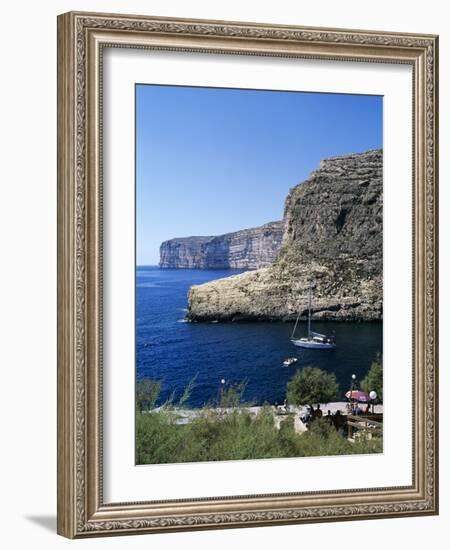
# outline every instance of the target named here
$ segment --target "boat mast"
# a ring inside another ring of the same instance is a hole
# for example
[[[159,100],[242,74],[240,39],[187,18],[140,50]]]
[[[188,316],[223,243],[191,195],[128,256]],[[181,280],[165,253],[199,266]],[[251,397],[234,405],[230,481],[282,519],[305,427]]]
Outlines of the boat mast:
[[[311,335],[311,292],[312,284],[310,281],[309,290],[308,312],[308,339],[310,339]],[[301,310],[299,309],[295,324],[291,335],[291,339],[293,339],[295,334],[299,319],[301,312]]]
[[[310,281],[309,290],[309,297],[308,316],[308,340],[312,339],[311,338],[311,283]]]
[[[292,340],[294,337],[295,332],[297,327],[300,315],[300,310],[299,310],[294,327],[291,337]]]

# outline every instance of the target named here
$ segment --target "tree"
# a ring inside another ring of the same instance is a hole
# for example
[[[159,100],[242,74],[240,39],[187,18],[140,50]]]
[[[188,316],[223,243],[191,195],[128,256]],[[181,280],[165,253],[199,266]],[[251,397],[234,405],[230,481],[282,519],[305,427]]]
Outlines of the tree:
[[[248,381],[244,379],[242,382],[229,386],[225,388],[223,386],[220,388],[220,392],[218,402],[218,406],[222,408],[235,408],[241,406],[249,406],[251,403],[244,403],[243,399],[243,395],[245,391]]]
[[[305,367],[303,370],[297,371],[293,378],[287,383],[287,401],[292,404],[301,405],[311,405],[315,403],[327,403],[338,397],[339,388],[335,376],[320,369],[312,367]]]
[[[376,360],[372,363],[370,368],[366,376],[361,382],[361,387],[366,393],[370,393],[372,391],[376,391],[378,399],[383,400],[383,373],[382,358],[378,353]]]
[[[150,410],[155,407],[158,398],[160,394],[161,386],[161,382],[143,378],[137,381],[136,384],[136,408],[138,412],[142,413],[143,411]]]

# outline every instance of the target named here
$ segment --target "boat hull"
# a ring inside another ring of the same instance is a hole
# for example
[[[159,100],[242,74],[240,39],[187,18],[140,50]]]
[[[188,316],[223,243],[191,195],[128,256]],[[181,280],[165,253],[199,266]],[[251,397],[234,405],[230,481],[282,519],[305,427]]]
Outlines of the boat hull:
[[[295,346],[310,349],[336,349],[336,344],[330,343],[326,343],[314,342],[302,340],[294,340],[293,338],[292,342]]]
[[[283,366],[288,367],[296,363],[297,363],[297,358],[296,360],[290,361],[288,360],[283,362]]]

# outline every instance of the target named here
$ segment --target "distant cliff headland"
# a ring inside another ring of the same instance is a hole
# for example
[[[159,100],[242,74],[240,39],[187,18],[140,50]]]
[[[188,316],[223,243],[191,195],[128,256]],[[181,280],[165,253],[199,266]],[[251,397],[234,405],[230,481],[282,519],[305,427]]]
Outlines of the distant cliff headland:
[[[182,268],[205,269],[245,269],[252,270],[269,266],[274,262],[280,250],[283,234],[283,223],[279,221],[269,223],[257,228],[246,229],[218,236],[196,236],[172,239],[162,243],[160,247],[160,267],[174,269]]]
[[[300,309],[304,318],[307,314],[307,300],[309,283],[313,280],[313,318],[327,320],[352,321],[377,321],[382,319],[382,222],[383,208],[382,185],[382,150],[372,150],[363,153],[325,159],[307,179],[291,189],[286,199],[283,221],[250,231],[268,232],[268,236],[245,240],[245,231],[218,237],[200,237],[193,247],[182,245],[183,239],[168,241],[161,246],[161,266],[180,267],[224,267],[228,261],[228,267],[259,268],[241,274],[192,287],[189,292],[188,318],[193,321],[288,320],[294,319]],[[241,243],[234,249],[239,251],[231,262],[233,243]],[[214,262],[209,263],[207,250],[213,251]],[[168,265],[178,256],[180,266]],[[180,251],[176,254],[166,254],[175,247]],[[230,235],[240,236],[234,242]],[[261,243],[247,247],[246,243]],[[282,240],[280,251],[278,240]]]

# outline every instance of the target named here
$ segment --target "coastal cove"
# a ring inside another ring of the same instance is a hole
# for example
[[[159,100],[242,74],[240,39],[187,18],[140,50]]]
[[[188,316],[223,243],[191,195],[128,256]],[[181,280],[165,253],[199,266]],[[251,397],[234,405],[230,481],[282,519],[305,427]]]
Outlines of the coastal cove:
[[[316,330],[335,334],[338,345],[336,350],[316,351],[294,348],[289,339],[293,326],[291,322],[192,323],[185,320],[189,287],[240,273],[236,270],[160,269],[156,266],[137,266],[136,271],[136,369],[138,378],[149,378],[162,381],[161,401],[167,400],[174,393],[175,399],[179,398],[191,380],[195,378],[195,383],[188,405],[194,407],[200,407],[216,399],[223,379],[226,385],[247,381],[243,399],[257,405],[282,403],[285,399],[287,383],[297,370],[307,366],[313,366],[334,374],[339,384],[342,397],[349,388],[351,375],[356,373],[357,381],[361,380],[366,374],[377,353],[382,353],[382,322],[313,322]],[[286,368],[281,365],[286,357],[298,357],[297,364]],[[299,336],[306,330],[306,323],[300,322],[298,329]]]

